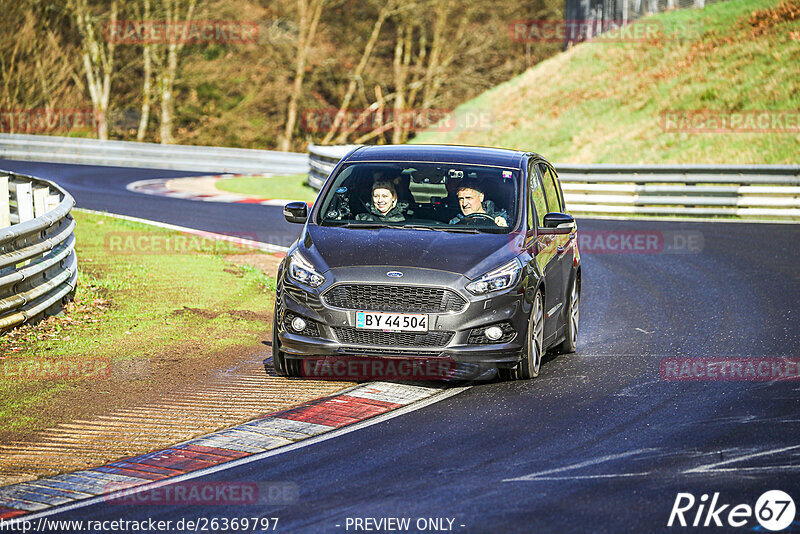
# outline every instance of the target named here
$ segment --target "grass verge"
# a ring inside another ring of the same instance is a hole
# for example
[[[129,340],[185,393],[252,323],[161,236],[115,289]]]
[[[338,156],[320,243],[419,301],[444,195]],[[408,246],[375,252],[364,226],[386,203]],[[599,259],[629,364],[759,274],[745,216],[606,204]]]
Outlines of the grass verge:
[[[247,176],[222,179],[216,182],[216,187],[220,190],[233,193],[244,194],[267,199],[277,199],[296,200],[312,202],[316,199],[317,191],[307,185],[307,174],[290,175],[269,177],[255,176]]]
[[[271,325],[275,280],[260,269],[233,260],[255,254],[276,262],[277,258],[224,242],[201,238],[100,215],[75,211],[79,278],[75,301],[69,305],[63,317],[52,317],[37,325],[24,326],[0,336],[0,438],[28,434],[89,410],[112,407],[116,400],[131,395],[143,395],[165,384],[194,380],[197,371],[223,362],[246,346],[251,350],[266,338]]]
[[[799,138],[796,119],[800,103],[800,78],[796,75],[800,59],[800,0],[733,0],[711,4],[701,10],[687,9],[663,13],[647,19],[642,23],[659,24],[665,30],[660,37],[641,42],[592,42],[581,44],[535,66],[519,76],[488,91],[457,108],[456,113],[492,116],[491,124],[487,128],[444,132],[423,132],[412,142],[470,144],[533,150],[558,163],[700,163],[783,164],[796,163]],[[667,126],[672,112],[701,113],[708,111],[724,118],[735,112],[761,111],[792,112],[794,128],[785,133],[774,131],[681,132]]]

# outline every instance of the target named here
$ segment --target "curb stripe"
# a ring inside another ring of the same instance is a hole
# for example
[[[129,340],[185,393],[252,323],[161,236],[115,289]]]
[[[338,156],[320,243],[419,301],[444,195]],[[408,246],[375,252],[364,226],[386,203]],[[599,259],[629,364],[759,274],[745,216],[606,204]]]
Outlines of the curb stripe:
[[[0,507],[0,519],[10,519],[25,514],[25,512],[21,510],[10,508]]]
[[[142,491],[171,483],[170,478],[180,481],[196,477],[197,471],[215,472],[226,464],[237,465],[253,456],[257,458],[279,453],[282,446],[291,451],[309,438],[328,439],[321,435],[329,432],[334,436],[347,431],[341,428],[355,424],[354,429],[375,423],[364,421],[399,408],[412,409],[410,405],[418,402],[420,407],[458,393],[462,388],[444,392],[442,387],[429,387],[377,382],[356,386],[336,395],[319,399],[229,428],[190,440],[165,449],[109,463],[103,466],[47,478],[0,487],[0,517],[12,521],[23,515],[43,512],[56,506],[72,508],[104,499],[124,488],[125,492]]]
[[[137,470],[125,468],[103,466],[96,468],[97,471],[106,472],[106,473],[123,475],[153,481],[162,479],[167,477],[167,475],[163,475]]]
[[[359,398],[348,395],[341,395],[337,397],[313,402],[284,412],[283,417],[287,419],[325,425],[336,428],[383,413],[402,406],[398,404]]]
[[[151,473],[155,475],[161,475],[165,477],[173,476],[182,473],[178,470],[174,469],[168,469],[161,467],[156,467],[133,461],[122,461],[109,464],[108,465],[112,467],[119,467],[147,473]]]
[[[126,185],[127,190],[136,193],[205,202],[237,203],[246,204],[256,204],[274,206],[281,206],[293,201],[290,199],[266,199],[262,197],[254,197],[242,194],[225,192],[213,193],[205,193],[171,189],[166,183],[175,180],[180,180],[180,178],[169,178],[165,179],[148,179],[135,181]],[[226,174],[224,175],[213,175],[190,177],[195,180],[229,178],[233,176]],[[255,175],[235,175],[232,177],[246,177]],[[313,202],[306,202],[310,207]],[[254,176],[265,176],[263,174]]]

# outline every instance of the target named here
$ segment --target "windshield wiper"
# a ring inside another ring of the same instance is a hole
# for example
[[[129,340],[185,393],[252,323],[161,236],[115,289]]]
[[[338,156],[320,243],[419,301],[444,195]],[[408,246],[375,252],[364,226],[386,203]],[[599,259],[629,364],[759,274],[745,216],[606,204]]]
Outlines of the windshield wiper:
[[[347,223],[342,225],[342,227],[347,228],[375,229],[384,228],[397,228],[397,226],[380,223],[370,222],[364,223]]]
[[[437,230],[448,232],[463,233],[477,233],[480,231],[474,227],[465,227],[449,226],[445,227],[437,228]]]
[[[406,225],[402,225],[402,228],[408,229],[423,230],[433,230],[431,231],[439,230],[439,228],[434,228],[429,226],[414,224],[404,224]]]
[[[442,231],[446,232],[469,233],[478,233],[478,230],[475,228],[465,227],[443,226],[437,226],[435,227],[423,225],[408,224],[402,226],[402,228],[419,230]]]

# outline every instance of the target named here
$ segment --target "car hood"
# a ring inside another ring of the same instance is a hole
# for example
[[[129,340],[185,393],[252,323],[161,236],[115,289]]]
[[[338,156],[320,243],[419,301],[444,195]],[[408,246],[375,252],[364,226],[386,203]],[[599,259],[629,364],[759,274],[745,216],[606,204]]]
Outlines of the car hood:
[[[523,237],[518,233],[500,234],[482,233],[472,234],[437,231],[391,228],[363,229],[307,225],[298,243],[298,249],[322,272],[346,267],[369,266],[401,268],[405,267],[438,270],[459,274],[474,279],[520,254]]]

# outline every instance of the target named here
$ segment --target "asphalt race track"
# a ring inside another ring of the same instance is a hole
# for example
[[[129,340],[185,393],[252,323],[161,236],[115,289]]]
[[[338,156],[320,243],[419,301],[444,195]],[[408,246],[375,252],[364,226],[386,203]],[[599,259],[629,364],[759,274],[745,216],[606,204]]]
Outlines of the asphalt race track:
[[[286,222],[280,209],[267,209],[263,206],[238,204],[236,208],[224,203],[192,201],[134,193],[124,188],[128,183],[139,180],[161,178],[171,178],[206,175],[215,173],[61,164],[6,160],[0,158],[0,169],[31,175],[53,181],[68,190],[75,199],[77,207],[143,218],[207,231],[211,231],[284,246],[289,245],[299,234],[301,226]]]
[[[667,524],[678,493],[691,493],[698,502],[684,514],[691,526],[702,500],[701,526],[707,519],[713,532],[760,530],[756,517],[746,517],[740,529],[728,524],[730,510],[741,503],[753,507],[766,490],[783,490],[800,505],[800,385],[796,366],[792,380],[702,378],[692,381],[677,380],[669,372],[677,358],[758,358],[772,366],[783,357],[800,357],[800,225],[581,220],[578,231],[609,244],[608,236],[653,231],[667,241],[658,249],[598,253],[597,240],[583,248],[583,286],[578,353],[550,358],[535,381],[480,383],[454,397],[376,425],[198,479],[230,483],[257,482],[291,486],[298,492],[284,504],[198,506],[100,503],[50,516],[49,520],[164,520],[260,517],[279,518],[276,532],[337,532],[392,531],[386,522],[380,530],[364,519],[408,518],[412,531],[503,532],[642,532],[695,530]],[[191,174],[116,168],[109,178],[105,168],[0,161],[0,167],[52,179],[67,188],[81,206],[222,232],[282,231],[282,245],[290,243],[292,226],[280,224],[280,208],[164,199],[127,192],[123,187],[129,180]],[[712,500],[725,511],[711,518],[706,513]],[[799,519],[788,530],[800,531]],[[713,527],[718,516],[724,527]]]

